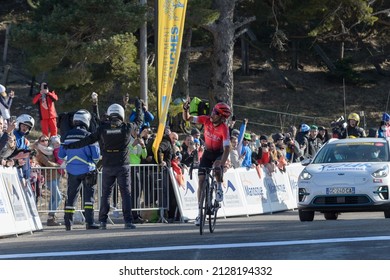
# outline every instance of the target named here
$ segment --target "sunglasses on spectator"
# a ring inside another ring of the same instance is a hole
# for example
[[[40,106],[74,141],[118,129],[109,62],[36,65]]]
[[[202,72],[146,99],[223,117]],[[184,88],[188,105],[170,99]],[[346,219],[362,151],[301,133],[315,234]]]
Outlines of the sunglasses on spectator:
[[[50,140],[48,139],[41,139],[40,142],[48,142]]]

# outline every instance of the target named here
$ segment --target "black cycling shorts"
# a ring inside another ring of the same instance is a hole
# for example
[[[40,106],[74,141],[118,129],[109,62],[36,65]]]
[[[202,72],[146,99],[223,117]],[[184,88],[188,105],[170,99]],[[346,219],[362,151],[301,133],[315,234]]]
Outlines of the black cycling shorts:
[[[205,175],[206,173],[206,169],[204,168],[212,168],[215,161],[221,159],[223,152],[224,151],[213,151],[205,150],[201,158],[199,166],[198,175]]]

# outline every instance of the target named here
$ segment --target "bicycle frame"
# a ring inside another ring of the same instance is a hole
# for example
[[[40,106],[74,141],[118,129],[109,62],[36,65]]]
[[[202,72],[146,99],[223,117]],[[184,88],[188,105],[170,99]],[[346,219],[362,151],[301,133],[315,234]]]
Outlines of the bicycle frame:
[[[215,200],[217,187],[217,183],[215,177],[214,171],[220,167],[214,167],[212,168],[206,168],[206,172],[205,179],[200,196],[199,202],[200,224],[200,235],[203,235],[206,224],[206,217],[208,216],[209,225],[209,229],[210,233],[213,233],[215,229],[218,209],[220,208],[220,204]],[[192,171],[195,167],[191,166],[190,171],[190,175],[192,178]],[[221,170],[221,177],[223,174],[223,170]]]

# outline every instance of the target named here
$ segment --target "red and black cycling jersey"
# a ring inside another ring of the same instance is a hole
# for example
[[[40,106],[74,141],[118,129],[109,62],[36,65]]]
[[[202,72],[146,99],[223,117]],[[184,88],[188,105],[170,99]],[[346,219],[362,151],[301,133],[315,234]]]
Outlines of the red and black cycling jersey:
[[[230,145],[230,140],[229,129],[226,123],[222,123],[218,126],[214,126],[210,119],[210,116],[203,115],[201,116],[197,116],[193,117],[193,123],[199,123],[204,125],[204,131],[205,149],[209,151],[222,151],[224,146],[225,147]]]

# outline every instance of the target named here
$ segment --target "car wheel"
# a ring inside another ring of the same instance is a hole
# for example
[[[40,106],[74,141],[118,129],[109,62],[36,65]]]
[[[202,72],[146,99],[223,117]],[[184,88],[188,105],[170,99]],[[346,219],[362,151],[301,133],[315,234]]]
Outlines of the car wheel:
[[[385,210],[384,213],[385,218],[390,218],[390,208],[389,210]]]
[[[324,215],[325,219],[328,220],[337,220],[339,213],[335,212],[325,212]]]
[[[300,221],[304,222],[305,221],[313,221],[315,212],[313,211],[307,211],[299,210],[299,217]]]

